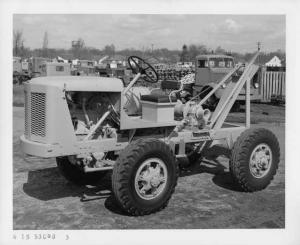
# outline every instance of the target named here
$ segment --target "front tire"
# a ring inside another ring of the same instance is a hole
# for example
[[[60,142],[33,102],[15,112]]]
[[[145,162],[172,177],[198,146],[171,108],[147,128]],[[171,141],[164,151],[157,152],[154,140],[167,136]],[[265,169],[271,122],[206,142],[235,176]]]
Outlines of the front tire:
[[[256,129],[249,129],[243,132],[234,144],[230,161],[230,171],[234,179],[241,189],[247,192],[252,192],[264,189],[270,184],[278,168],[280,156],[280,149],[278,141],[275,135],[269,130],[262,128],[258,128]]]
[[[161,141],[156,139],[139,139],[128,146],[122,151],[114,167],[112,177],[112,189],[117,201],[121,208],[131,215],[138,216],[145,215],[156,212],[166,207],[169,200],[175,189],[179,172],[178,169],[178,165],[175,157],[168,145]]]

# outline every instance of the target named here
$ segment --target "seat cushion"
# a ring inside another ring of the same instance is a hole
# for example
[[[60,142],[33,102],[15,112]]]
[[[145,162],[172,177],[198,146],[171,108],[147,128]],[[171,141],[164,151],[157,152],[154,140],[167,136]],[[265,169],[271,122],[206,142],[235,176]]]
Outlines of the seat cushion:
[[[159,103],[170,103],[170,100],[168,95],[154,94],[151,94],[147,95],[143,95],[141,96],[141,100],[144,101]],[[178,99],[174,96],[171,96],[171,100],[172,102],[176,102],[177,100]]]

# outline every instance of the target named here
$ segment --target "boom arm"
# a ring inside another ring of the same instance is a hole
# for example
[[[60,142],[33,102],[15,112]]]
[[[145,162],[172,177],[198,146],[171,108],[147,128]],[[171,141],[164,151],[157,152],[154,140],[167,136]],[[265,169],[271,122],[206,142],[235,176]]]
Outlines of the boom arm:
[[[259,54],[259,50],[254,56],[246,67],[242,75],[236,83],[231,81],[227,86],[213,114],[210,122],[208,126],[212,129],[220,129],[222,126],[230,110],[237,98],[241,90],[246,82],[246,126],[249,127],[250,125],[250,81],[253,76],[257,70],[255,66],[253,65],[255,61]],[[217,88],[221,86],[229,77],[233,75],[233,72],[231,72],[218,84]],[[207,96],[201,101],[203,103]]]

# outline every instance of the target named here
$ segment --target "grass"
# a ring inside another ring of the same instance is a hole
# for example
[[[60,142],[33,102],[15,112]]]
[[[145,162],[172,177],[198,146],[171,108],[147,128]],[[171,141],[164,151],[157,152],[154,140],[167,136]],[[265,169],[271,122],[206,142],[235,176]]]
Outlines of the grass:
[[[17,84],[13,85],[13,106],[22,107],[24,106],[24,90],[23,85],[15,85]]]

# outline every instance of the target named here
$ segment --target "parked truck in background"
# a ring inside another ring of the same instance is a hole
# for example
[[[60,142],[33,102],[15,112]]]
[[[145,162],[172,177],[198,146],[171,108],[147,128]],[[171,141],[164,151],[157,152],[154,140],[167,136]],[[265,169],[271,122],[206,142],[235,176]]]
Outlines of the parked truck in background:
[[[70,76],[71,74],[71,66],[69,63],[53,62],[46,62],[42,64],[41,76]]]
[[[95,76],[95,68],[94,61],[90,60],[78,60],[77,64],[75,65],[74,66],[73,74],[71,75],[76,75]]]
[[[215,88],[219,81],[235,67],[235,61],[233,57],[229,55],[211,54],[206,55],[199,55],[196,57],[195,68],[195,76],[194,93],[197,94],[201,93],[201,97],[203,98],[214,88]],[[252,75],[250,91],[251,101],[258,101],[261,99],[260,90],[260,74],[258,65],[253,65],[253,68],[251,72]],[[214,107],[219,99],[220,99],[227,85],[225,84],[217,90],[208,102],[212,108]],[[240,93],[236,101],[235,107],[239,107],[240,101],[245,101],[245,89],[243,88]],[[232,78],[234,80],[238,80],[241,74],[236,73]]]

